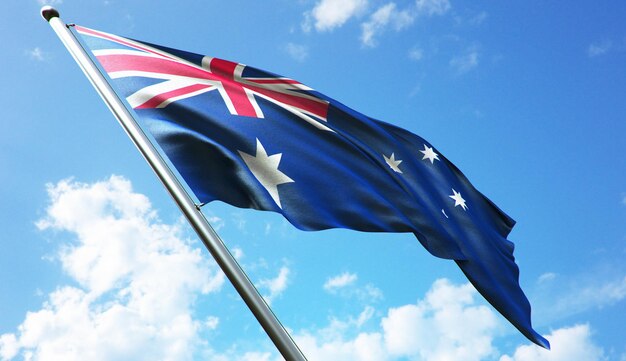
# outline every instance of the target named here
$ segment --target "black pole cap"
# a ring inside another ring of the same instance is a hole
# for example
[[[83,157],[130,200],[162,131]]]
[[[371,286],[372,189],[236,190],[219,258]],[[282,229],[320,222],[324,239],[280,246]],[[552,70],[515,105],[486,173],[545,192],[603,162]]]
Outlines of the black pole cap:
[[[52,6],[46,5],[41,8],[41,14],[44,19],[49,22],[52,18],[56,17],[58,18],[59,16],[59,12],[54,8]]]

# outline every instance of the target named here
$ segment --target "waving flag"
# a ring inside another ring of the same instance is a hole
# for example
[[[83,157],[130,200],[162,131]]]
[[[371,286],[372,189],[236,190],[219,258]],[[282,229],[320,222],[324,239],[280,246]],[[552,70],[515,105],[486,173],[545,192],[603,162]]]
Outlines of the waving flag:
[[[150,132],[200,202],[223,201],[235,206],[278,212],[296,227],[305,230],[344,228],[373,232],[412,232],[429,252],[436,256],[454,260],[476,288],[490,303],[528,338],[541,346],[549,347],[548,342],[532,329],[529,303],[518,283],[518,269],[513,256],[513,244],[506,239],[515,222],[472,186],[462,173],[431,144],[411,132],[368,117],[296,81],[241,64],[137,41],[81,27],[75,29],[111,80],[118,93],[134,110],[142,126]]]

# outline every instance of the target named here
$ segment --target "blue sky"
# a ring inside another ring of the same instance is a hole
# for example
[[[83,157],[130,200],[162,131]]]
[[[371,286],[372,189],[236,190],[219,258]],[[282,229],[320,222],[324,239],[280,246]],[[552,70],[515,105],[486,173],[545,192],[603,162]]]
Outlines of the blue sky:
[[[533,325],[553,343],[550,353],[530,344],[473,290],[454,263],[430,256],[410,234],[369,234],[344,230],[299,232],[275,214],[237,209],[220,203],[208,205],[204,211],[310,360],[626,360],[623,326],[626,322],[626,111],[626,3],[615,1],[498,3],[445,0],[182,1],[52,0],[64,21],[159,44],[245,63],[296,79],[368,115],[410,129],[436,146],[484,193],[518,222],[509,238],[515,242],[521,284],[533,306]],[[38,0],[10,0],[3,2],[5,18],[0,24],[2,131],[0,135],[0,242],[0,360],[276,360],[274,348],[183,220],[170,199],[48,25],[40,18]]]

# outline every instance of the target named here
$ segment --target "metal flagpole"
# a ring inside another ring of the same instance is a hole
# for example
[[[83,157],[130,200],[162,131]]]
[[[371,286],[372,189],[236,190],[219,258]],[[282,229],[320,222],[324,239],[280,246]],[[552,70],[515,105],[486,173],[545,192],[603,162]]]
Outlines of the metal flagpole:
[[[284,358],[288,361],[305,361],[307,360],[244,272],[188,194],[133,117],[86,51],[61,19],[57,10],[49,6],[45,6],[40,10],[43,17],[50,25],[96,89],[128,135],[144,157],[175,201],[216,261]]]

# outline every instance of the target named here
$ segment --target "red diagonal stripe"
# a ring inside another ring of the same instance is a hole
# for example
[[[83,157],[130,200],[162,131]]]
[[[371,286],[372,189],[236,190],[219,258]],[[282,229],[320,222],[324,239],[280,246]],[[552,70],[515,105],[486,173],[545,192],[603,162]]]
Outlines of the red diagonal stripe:
[[[328,103],[322,100],[315,100],[294,95],[286,94],[267,89],[261,86],[257,86],[246,84],[247,87],[254,91],[267,96],[285,104],[304,110],[326,120],[328,108]]]
[[[194,84],[189,86],[188,86],[177,89],[159,94],[140,105],[134,108],[137,109],[149,109],[157,107],[164,102],[174,97],[180,96],[211,87],[211,85],[199,84]]]
[[[109,73],[120,71],[140,71],[158,73],[180,76],[185,76],[211,80],[222,80],[207,71],[182,63],[167,59],[141,56],[126,54],[112,54],[110,55],[102,55],[96,56],[104,69]]]

